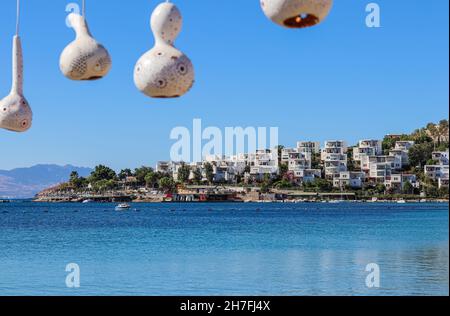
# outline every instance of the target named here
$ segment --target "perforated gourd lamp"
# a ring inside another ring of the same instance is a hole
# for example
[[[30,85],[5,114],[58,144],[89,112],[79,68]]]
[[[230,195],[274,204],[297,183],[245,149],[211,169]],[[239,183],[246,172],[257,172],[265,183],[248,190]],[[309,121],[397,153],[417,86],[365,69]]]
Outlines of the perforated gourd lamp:
[[[32,126],[32,111],[26,99],[23,94],[23,61],[21,41],[19,34],[19,15],[20,1],[18,0],[17,3],[17,23],[16,34],[13,39],[13,51],[12,74],[13,74],[12,81],[12,87],[9,95],[0,101],[0,128],[16,132],[25,132]]]
[[[276,24],[289,28],[304,28],[313,26],[320,23],[328,16],[333,4],[333,0],[261,0],[261,6],[266,16]]]
[[[179,50],[174,47],[174,42],[178,36],[182,28],[182,20],[181,13],[175,5],[169,2],[165,2],[157,6],[151,17],[151,28],[153,32],[155,40],[155,46],[141,57],[136,64],[134,71],[134,81],[137,88],[142,92],[148,96],[156,98],[174,98],[182,96],[190,90],[194,82],[194,68],[189,58]]]
[[[71,13],[68,18],[70,23],[76,34],[76,39],[64,49],[60,57],[60,70],[66,77],[72,80],[95,80],[100,79],[107,75],[111,68],[112,62],[109,54],[105,47],[96,41],[91,34],[86,21],[84,13],[83,16],[76,13]],[[83,13],[84,11],[84,1],[83,3]]]

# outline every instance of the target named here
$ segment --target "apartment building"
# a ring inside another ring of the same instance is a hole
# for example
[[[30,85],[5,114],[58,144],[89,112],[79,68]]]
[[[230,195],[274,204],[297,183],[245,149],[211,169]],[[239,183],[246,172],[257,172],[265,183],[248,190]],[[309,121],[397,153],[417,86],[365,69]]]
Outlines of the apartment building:
[[[402,193],[405,187],[405,184],[409,182],[414,188],[419,188],[420,184],[417,179],[415,175],[409,174],[391,174],[391,176],[387,177],[384,183],[386,187],[386,189],[395,193]]]
[[[409,164],[409,152],[410,148],[416,143],[413,141],[397,141],[394,149],[390,150],[389,155],[392,156],[397,157],[401,160],[401,164],[402,168],[408,166]]]
[[[281,159],[282,162],[287,164],[290,170],[306,169],[310,169],[311,168],[312,160],[312,154],[309,152],[302,152],[297,148],[293,149],[284,149],[282,150]]]
[[[326,141],[325,143],[325,147],[322,149],[321,154],[321,158],[324,162],[329,154],[340,154],[342,155],[347,154],[348,147],[346,142],[344,141]]]
[[[409,151],[409,150],[413,145],[414,147],[415,142],[413,141],[397,141],[395,145],[395,149],[398,150],[400,150]]]
[[[391,174],[391,175],[385,178],[384,184],[387,190],[389,190],[395,192],[401,192],[402,188],[402,175],[400,174]]]
[[[389,177],[397,170],[401,170],[402,166],[401,158],[397,156],[388,156],[384,155],[382,156],[374,156],[368,157],[369,173],[369,180],[375,183],[384,183],[388,177]]]
[[[321,150],[320,146],[320,142],[306,141],[301,141],[297,142],[297,148],[299,152],[303,153],[320,154]]]
[[[353,149],[353,160],[354,160],[361,163],[363,159],[363,156],[366,157],[381,155],[383,154],[382,147],[382,141],[378,140],[360,140],[358,146]]]
[[[403,185],[408,182],[415,188],[420,188],[420,182],[415,174],[402,174],[402,179]]]
[[[438,181],[439,188],[446,187],[448,187],[449,179],[449,165],[426,165],[424,168],[425,176],[426,176],[433,180]]]
[[[272,177],[276,176],[279,172],[278,157],[278,153],[276,149],[272,150],[259,150],[255,153],[248,154],[248,160],[250,168],[250,175],[261,181],[267,173]]]
[[[339,176],[334,178],[333,181],[333,186],[337,188],[344,189],[347,187],[356,188],[362,188],[365,180],[365,173],[363,172],[353,172],[347,171],[345,172],[340,172]]]
[[[161,161],[157,163],[155,170],[156,172],[167,173],[172,174],[173,170],[173,162],[171,161]]]
[[[448,150],[444,152],[433,152],[432,155],[432,159],[438,162],[439,165],[449,165],[449,152]]]
[[[339,177],[340,173],[347,171],[347,150],[348,148],[346,142],[342,141],[326,141],[325,146],[321,153],[321,160],[323,161],[325,172],[325,177],[330,180]]]

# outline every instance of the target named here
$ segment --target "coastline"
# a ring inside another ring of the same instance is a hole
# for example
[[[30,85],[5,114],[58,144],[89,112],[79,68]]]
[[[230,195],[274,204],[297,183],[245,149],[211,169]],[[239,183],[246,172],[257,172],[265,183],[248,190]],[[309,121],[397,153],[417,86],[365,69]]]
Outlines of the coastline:
[[[207,187],[193,186],[180,188],[178,190],[169,192],[144,190],[145,189],[131,190],[115,190],[103,192],[93,192],[85,191],[81,192],[71,191],[62,191],[54,188],[43,191],[36,195],[31,201],[35,203],[88,203],[92,202],[101,203],[187,203],[185,204],[219,203],[339,203],[345,202],[350,203],[422,203],[430,202],[441,203],[449,203],[449,199],[440,197],[427,197],[423,195],[413,194],[383,194],[375,195],[362,192],[353,191],[345,192],[312,192],[297,190],[290,190],[272,189],[265,193],[261,192],[260,188],[254,187],[213,186]]]
[[[81,204],[88,203],[117,203],[124,202],[140,204],[166,204],[170,203],[175,204],[203,204],[226,203],[230,204],[249,203],[289,203],[293,204],[302,203],[311,203],[315,204],[326,203],[376,203],[383,204],[390,203],[394,204],[411,203],[434,203],[449,204],[449,199],[427,198],[426,199],[417,197],[416,198],[402,199],[386,197],[382,199],[355,199],[351,200],[333,199],[282,199],[278,200],[274,199],[263,199],[257,200],[253,199],[231,200],[180,201],[162,198],[119,199],[107,199],[95,200],[75,198],[57,198],[53,197],[51,198],[39,198],[28,200],[33,203],[52,203],[56,204],[63,203]],[[15,200],[11,200],[3,203],[13,202]]]

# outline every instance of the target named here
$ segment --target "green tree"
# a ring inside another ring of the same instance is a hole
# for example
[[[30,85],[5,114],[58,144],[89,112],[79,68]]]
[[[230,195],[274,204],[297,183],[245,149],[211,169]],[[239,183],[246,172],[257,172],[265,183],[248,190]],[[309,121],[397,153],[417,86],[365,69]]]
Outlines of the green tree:
[[[86,179],[79,176],[78,172],[74,171],[70,174],[70,178],[69,183],[71,187],[72,188],[76,190],[81,189],[85,184]]]
[[[173,179],[169,177],[164,177],[159,180],[159,187],[167,193],[173,192],[175,189],[175,183]]]
[[[427,135],[429,134],[431,137],[433,142],[437,142],[437,141],[439,137],[439,130],[437,125],[433,123],[428,123],[430,124],[427,124],[425,133],[428,132]]]
[[[120,171],[118,175],[119,180],[124,180],[128,177],[131,177],[133,174],[131,170],[132,169],[124,169]]]
[[[350,171],[354,171],[356,169],[355,166],[355,161],[353,159],[353,155],[354,147],[349,147],[347,153],[347,162],[348,160],[347,166],[347,170]]]
[[[319,152],[318,154],[312,153],[312,158],[311,165],[312,169],[320,169],[321,158],[321,154]]]
[[[145,176],[145,178],[144,179],[147,187],[154,188],[158,180],[158,176],[157,173],[153,172],[154,171],[149,171]]]
[[[268,183],[264,183],[261,185],[260,192],[263,193],[269,193],[270,191],[270,185],[266,184]]]
[[[200,184],[203,178],[202,172],[200,168],[195,168],[193,171],[194,180],[196,184]]]
[[[433,185],[428,185],[427,187],[426,185],[425,192],[427,197],[435,198],[439,197],[439,191],[437,186]]]
[[[448,200],[449,194],[449,188],[447,187],[441,187],[438,192],[439,197],[442,198],[447,198]]]
[[[426,163],[432,157],[432,153],[434,149],[434,147],[432,143],[419,143],[421,144],[416,144],[411,147],[409,151],[409,155],[410,165],[413,167],[417,167],[422,168]]]
[[[317,178],[311,184],[311,186],[315,188],[316,191],[323,192],[328,192],[332,191],[333,187],[332,183],[329,181],[325,179],[321,179]]]
[[[113,190],[117,188],[117,183],[115,180],[109,179],[111,180],[103,179],[102,180],[96,181],[93,185],[93,190],[97,192],[102,192],[109,191]]]
[[[379,194],[384,194],[386,191],[386,186],[383,184],[380,183],[375,186],[375,191]]]
[[[288,164],[286,163],[280,163],[279,166],[280,174],[281,178],[285,178],[287,175],[289,168]]]
[[[214,169],[211,163],[208,162],[204,164],[205,174],[208,182],[211,184],[214,182]]]
[[[96,166],[94,170],[91,174],[88,180],[93,184],[100,181],[104,180],[108,181],[109,180],[115,181],[117,177],[115,171],[110,168],[103,165],[98,165],[100,166]]]
[[[276,183],[276,185],[275,185],[277,189],[287,189],[292,187],[291,183],[288,180],[284,179]]]
[[[154,172],[153,168],[144,166],[143,166],[139,168],[136,168],[134,172],[134,176],[136,177],[138,184],[142,185],[146,183],[145,178],[148,173],[153,172]]]
[[[440,121],[438,127],[437,126],[438,132],[437,131],[438,137],[438,146],[440,146],[444,138],[448,137],[447,138],[448,140],[449,130],[449,124],[448,120],[444,120],[446,119]]]
[[[412,184],[410,183],[412,182],[406,181],[404,185],[402,190],[404,194],[413,194],[414,192],[414,188]]]
[[[184,184],[188,182],[190,175],[191,167],[184,163],[182,163],[178,170],[178,181]]]

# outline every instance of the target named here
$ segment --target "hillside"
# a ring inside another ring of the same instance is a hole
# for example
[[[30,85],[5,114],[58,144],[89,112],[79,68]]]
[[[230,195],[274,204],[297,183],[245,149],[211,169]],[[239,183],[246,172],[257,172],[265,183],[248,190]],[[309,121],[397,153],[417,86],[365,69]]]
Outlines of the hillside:
[[[71,171],[77,171],[82,176],[88,176],[92,170],[89,168],[82,168],[69,165],[64,166],[52,165],[37,165],[29,168],[19,168],[11,170],[0,170],[0,198],[31,198],[40,191],[44,189],[59,183],[66,182],[69,178]]]

